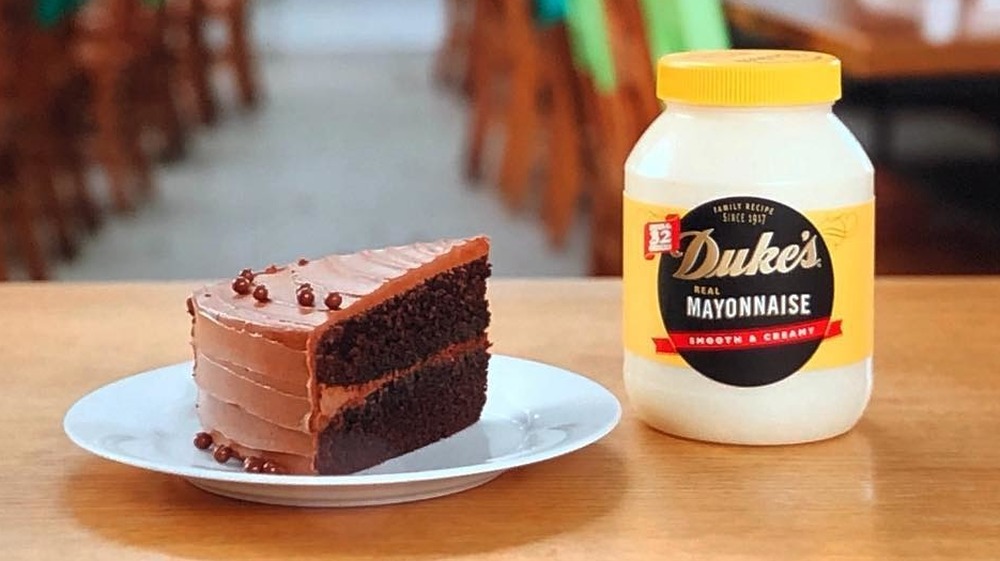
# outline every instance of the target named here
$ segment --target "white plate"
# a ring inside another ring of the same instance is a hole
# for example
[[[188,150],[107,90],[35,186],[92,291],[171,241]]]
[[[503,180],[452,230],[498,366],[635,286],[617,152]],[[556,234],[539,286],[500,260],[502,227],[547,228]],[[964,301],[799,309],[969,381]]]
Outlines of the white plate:
[[[245,473],[236,464],[218,465],[207,452],[196,450],[191,441],[200,428],[194,409],[196,389],[191,376],[192,363],[183,363],[131,376],[103,387],[80,399],[66,414],[63,428],[73,443],[98,456],[140,468],[177,475],[210,492],[244,500],[274,504],[323,507],[372,505],[414,501],[460,492],[488,482],[509,469],[546,460],[581,449],[608,434],[620,420],[621,408],[615,397],[602,386],[582,376],[549,365],[496,354],[490,360],[487,401],[480,421],[456,435],[356,474],[341,476],[296,476]]]

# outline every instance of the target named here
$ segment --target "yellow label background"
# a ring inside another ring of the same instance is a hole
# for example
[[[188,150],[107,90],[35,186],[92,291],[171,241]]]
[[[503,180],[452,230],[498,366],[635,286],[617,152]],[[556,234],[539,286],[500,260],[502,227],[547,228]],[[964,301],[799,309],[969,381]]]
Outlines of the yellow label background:
[[[873,343],[874,211],[874,200],[860,205],[803,213],[817,228],[827,245],[834,266],[834,299],[831,320],[842,320],[842,335],[824,340],[812,357],[801,370],[817,370],[855,363],[871,355]],[[658,299],[657,280],[660,256],[647,261],[644,249],[644,227],[649,222],[660,222],[669,214],[685,215],[688,209],[654,205],[634,200],[626,195],[624,200],[623,271],[624,292],[623,297],[624,318],[623,333],[625,348],[634,354],[669,365],[687,367],[679,354],[656,354],[652,339],[669,336],[660,316]],[[710,285],[710,280],[701,284]]]

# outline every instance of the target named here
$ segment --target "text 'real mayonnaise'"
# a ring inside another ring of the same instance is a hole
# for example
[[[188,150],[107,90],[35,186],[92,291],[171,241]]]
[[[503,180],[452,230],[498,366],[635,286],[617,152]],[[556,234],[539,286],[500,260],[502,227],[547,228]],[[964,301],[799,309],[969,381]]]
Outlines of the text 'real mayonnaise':
[[[840,62],[821,52],[729,50],[680,53],[664,57],[658,63],[657,92],[667,107],[636,144],[626,164],[624,204],[624,381],[634,410],[649,425],[677,436],[717,442],[760,445],[798,443],[828,438],[850,430],[868,404],[872,381],[874,236],[873,168],[859,143],[831,110],[841,93]]]

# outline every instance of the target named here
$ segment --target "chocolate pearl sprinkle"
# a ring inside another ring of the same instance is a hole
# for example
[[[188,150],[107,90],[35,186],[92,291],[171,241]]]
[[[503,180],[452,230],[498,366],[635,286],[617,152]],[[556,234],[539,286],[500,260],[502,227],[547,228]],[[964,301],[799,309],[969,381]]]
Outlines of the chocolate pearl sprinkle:
[[[256,457],[249,457],[244,460],[243,465],[245,471],[252,473],[260,473],[262,470],[265,462],[262,458]]]
[[[324,301],[325,305],[331,310],[339,310],[343,302],[343,298],[339,293],[335,292],[329,292]]]
[[[221,445],[216,448],[213,453],[213,457],[218,463],[223,464],[229,461],[229,459],[233,457],[233,450],[228,446]]]
[[[298,265],[300,266],[304,266],[308,264],[309,262],[309,260],[305,258],[300,258],[297,262]]]
[[[235,293],[242,295],[248,295],[251,291],[251,282],[246,278],[241,276],[235,278],[232,283],[232,288]]]
[[[208,433],[204,432],[200,432],[196,434],[193,442],[195,447],[200,450],[206,450],[212,446],[213,442],[213,437]]]
[[[258,285],[253,291],[253,296],[258,302],[265,303],[269,301],[269,295],[267,287],[264,285]]]
[[[267,266],[265,270],[265,273],[269,274],[273,274],[278,272],[279,268],[276,265],[272,264],[268,266]]]
[[[301,289],[297,291],[297,300],[300,305],[304,307],[313,307],[315,304],[315,295],[311,288],[306,289]]]
[[[249,281],[254,281],[255,275],[250,268],[245,268],[240,272],[239,277],[245,278]]]

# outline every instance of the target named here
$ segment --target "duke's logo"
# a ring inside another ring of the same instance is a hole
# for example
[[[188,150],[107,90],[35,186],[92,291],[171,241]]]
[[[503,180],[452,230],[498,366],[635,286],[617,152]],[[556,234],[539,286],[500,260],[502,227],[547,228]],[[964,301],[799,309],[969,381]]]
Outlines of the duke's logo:
[[[690,366],[713,380],[734,386],[751,387],[775,383],[798,371],[814,354],[824,339],[842,334],[840,322],[831,319],[834,295],[833,269],[827,245],[815,226],[795,209],[774,201],[751,197],[733,197],[702,204],[678,219],[673,215],[661,223],[646,224],[646,258],[660,253],[658,280],[658,308],[668,337],[653,340],[657,353],[678,353]]]
[[[770,244],[774,236],[773,230],[761,233],[751,255],[749,248],[720,249],[719,245],[712,236],[714,229],[699,231],[687,231],[680,236],[681,240],[691,238],[679,267],[673,276],[682,280],[697,280],[707,278],[715,278],[763,275],[778,273],[790,273],[797,268],[810,269],[820,265],[821,261],[817,253],[817,241],[819,237],[809,230],[803,230],[801,234],[802,243],[789,245],[783,248],[773,247]]]

